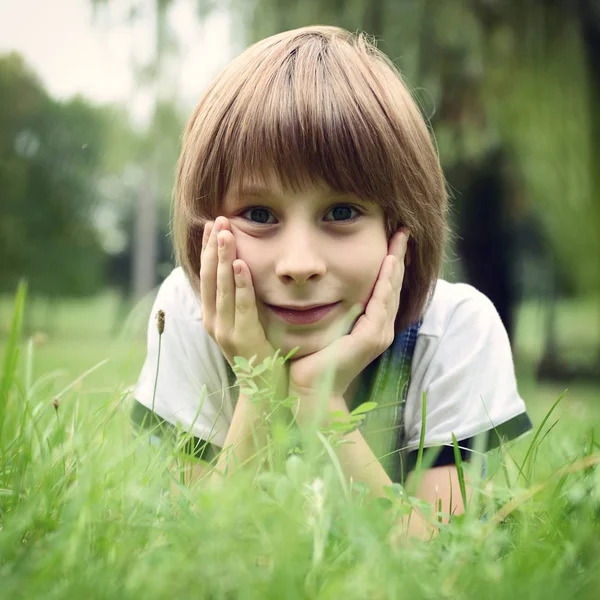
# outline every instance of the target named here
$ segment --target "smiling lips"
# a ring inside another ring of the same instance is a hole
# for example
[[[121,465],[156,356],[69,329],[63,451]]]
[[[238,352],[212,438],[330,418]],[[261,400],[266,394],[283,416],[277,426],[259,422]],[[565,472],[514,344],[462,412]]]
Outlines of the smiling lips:
[[[340,302],[330,304],[298,309],[269,305],[268,306],[274,313],[288,324],[297,325],[310,325],[318,322],[336,307]]]

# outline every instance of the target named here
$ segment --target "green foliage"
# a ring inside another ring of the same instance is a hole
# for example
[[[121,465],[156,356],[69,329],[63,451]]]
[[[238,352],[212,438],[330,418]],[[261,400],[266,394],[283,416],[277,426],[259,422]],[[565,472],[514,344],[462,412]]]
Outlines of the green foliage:
[[[48,97],[43,88],[18,55],[12,54],[0,58],[0,96],[3,100],[0,116],[0,209],[2,216],[0,223],[0,290],[12,290],[20,278],[27,277],[32,293],[51,295],[64,294],[81,295],[96,292],[101,282],[104,255],[91,219],[97,197],[98,171],[103,151],[103,134],[106,128],[107,115],[78,98],[64,102],[58,102]]]
[[[278,398],[275,392],[279,380],[287,367],[287,363],[299,348],[294,348],[285,357],[281,357],[278,349],[274,356],[265,358],[262,363],[255,365],[256,355],[249,360],[239,356],[234,357],[234,363],[233,370],[237,377],[236,384],[240,386],[240,393],[246,395],[251,402],[262,407],[263,420],[265,424],[270,424],[272,416],[276,414],[282,409],[291,409],[293,413],[297,398],[292,396]],[[341,411],[334,411],[329,414],[329,425],[320,429],[326,453],[328,445],[333,446],[344,443],[344,436],[358,428],[364,420],[367,413],[377,408],[377,402],[364,402],[347,415]],[[300,451],[297,445],[300,441],[292,419],[285,427],[285,431],[275,436],[281,443],[285,439],[290,451]]]
[[[255,366],[256,354],[248,360],[240,356],[234,357],[234,363],[233,370],[237,377],[237,383],[240,387],[240,392],[249,397],[251,401],[257,404],[262,403],[270,403],[272,395],[272,389],[276,384],[286,367],[286,363],[297,349],[294,349],[285,357],[280,356],[279,349],[274,356],[265,358],[262,363]],[[282,401],[288,405],[290,399],[287,398]]]
[[[600,275],[596,257],[600,255],[600,240],[596,233],[600,223],[599,190],[594,187],[594,175],[598,158],[593,151],[592,127],[593,111],[598,109],[598,101],[591,96],[580,26],[574,15],[566,12],[558,34],[543,27],[544,20],[539,8],[528,13],[540,25],[531,27],[523,42],[528,51],[522,51],[515,69],[504,75],[511,92],[499,97],[495,90],[490,90],[488,101],[504,137],[516,151],[527,195],[549,238],[554,257],[579,294],[600,291]]]

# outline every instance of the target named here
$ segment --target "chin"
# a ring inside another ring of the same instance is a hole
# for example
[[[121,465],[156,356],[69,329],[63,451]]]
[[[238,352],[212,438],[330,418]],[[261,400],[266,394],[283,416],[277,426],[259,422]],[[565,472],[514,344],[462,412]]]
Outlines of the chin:
[[[286,356],[288,352],[297,347],[298,349],[291,359],[294,360],[316,353],[328,346],[340,336],[339,322],[337,320],[323,328],[310,331],[299,332],[282,328],[279,323],[274,324],[270,323],[265,329],[268,333],[267,338],[274,348],[280,348],[282,356]]]
[[[320,351],[333,341],[333,336],[329,334],[329,336],[321,334],[322,335],[314,335],[307,339],[295,339],[293,337],[285,339],[278,344],[273,343],[273,346],[277,348],[281,348],[281,354],[284,356],[294,348],[298,347],[298,350],[293,354],[292,361]]]

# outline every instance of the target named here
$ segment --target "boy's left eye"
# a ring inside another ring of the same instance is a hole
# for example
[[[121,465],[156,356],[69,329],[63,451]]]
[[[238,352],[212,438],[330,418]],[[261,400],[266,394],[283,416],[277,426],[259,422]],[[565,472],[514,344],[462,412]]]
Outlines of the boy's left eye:
[[[360,211],[354,207],[350,205],[336,205],[327,212],[332,215],[334,221],[353,221],[357,219],[360,215]]]
[[[273,223],[269,223],[269,218],[273,216],[270,210],[264,207],[257,206],[248,209],[242,213],[245,218],[254,223],[266,225]]]

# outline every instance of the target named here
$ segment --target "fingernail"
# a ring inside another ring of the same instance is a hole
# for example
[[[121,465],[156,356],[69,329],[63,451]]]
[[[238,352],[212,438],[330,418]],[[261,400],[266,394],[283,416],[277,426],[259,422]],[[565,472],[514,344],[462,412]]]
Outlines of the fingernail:
[[[218,246],[221,248],[225,245],[224,244],[225,241],[223,237],[217,237]]]
[[[213,231],[215,232],[219,232],[221,230],[222,224],[221,226],[221,222],[218,218],[215,222]]]
[[[238,262],[233,264],[234,277],[234,281],[236,286],[241,288],[242,286],[243,288],[243,282],[241,276],[241,270],[242,272],[241,266]]]

